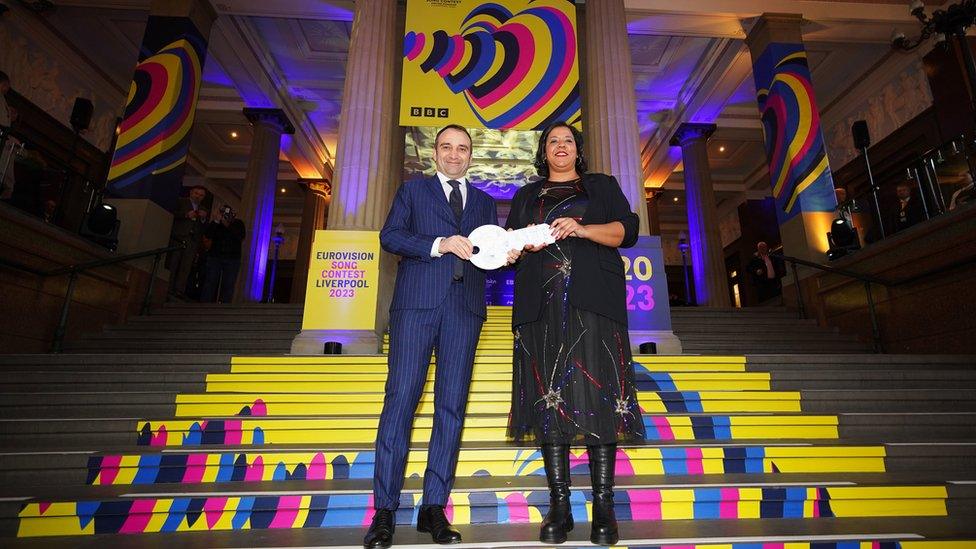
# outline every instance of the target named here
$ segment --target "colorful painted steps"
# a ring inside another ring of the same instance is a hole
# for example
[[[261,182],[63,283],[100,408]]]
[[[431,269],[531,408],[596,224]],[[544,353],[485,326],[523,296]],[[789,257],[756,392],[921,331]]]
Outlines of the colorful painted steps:
[[[194,446],[203,445],[357,443],[373,443],[379,417],[358,418],[284,418],[186,419],[140,421],[136,428],[139,446]],[[836,416],[797,415],[654,415],[645,414],[643,418],[648,440],[695,440],[778,439],[838,439],[838,420]],[[471,442],[503,441],[506,437],[507,416],[468,416],[462,434],[462,441]],[[412,440],[415,444],[430,440],[431,416],[419,416],[415,421]]]
[[[371,450],[337,450],[324,452],[312,452],[256,450],[247,452],[152,453],[139,455],[104,455],[89,457],[87,485],[185,484],[290,480],[372,479],[376,454]],[[639,446],[619,449],[617,460],[617,477],[631,477],[638,475],[700,475],[750,473],[875,473],[885,472],[885,448],[880,446],[786,446],[656,447]],[[513,477],[544,474],[541,455],[537,449],[507,448],[464,449],[459,454],[457,475]],[[412,450],[409,455],[405,474],[422,476],[426,466],[427,450]],[[575,475],[588,475],[586,449],[572,449],[571,454],[571,472]]]
[[[233,495],[219,494],[184,497],[151,497],[71,502],[30,502],[20,511],[18,537],[281,528],[355,527],[369,524],[372,517],[371,492],[354,492],[307,494],[299,492],[271,494],[238,492]],[[945,516],[947,492],[944,486],[809,486],[667,488],[633,487],[616,490],[615,509],[619,520],[659,521],[676,520],[849,517]],[[453,491],[446,512],[454,524],[539,523],[547,511],[550,497],[547,490],[515,491]],[[414,524],[421,494],[404,492],[397,517],[400,525]],[[589,490],[574,489],[570,498],[577,521],[588,520],[591,507]]]
[[[281,416],[358,415],[380,414],[383,403],[383,393],[376,392],[347,394],[282,393],[243,394],[233,393],[177,394],[175,417]],[[642,391],[637,394],[641,410],[646,413],[680,413],[801,412],[800,393],[795,391]],[[508,414],[512,396],[506,392],[472,393],[467,408],[467,414]],[[416,414],[433,414],[433,394],[429,392],[423,395]]]

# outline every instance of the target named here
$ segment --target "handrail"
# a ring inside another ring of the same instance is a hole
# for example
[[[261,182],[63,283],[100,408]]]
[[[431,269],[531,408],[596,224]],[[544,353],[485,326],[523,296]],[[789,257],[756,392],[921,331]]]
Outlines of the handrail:
[[[771,252],[769,255],[789,262],[798,264],[824,271],[852,278],[885,286],[890,286],[892,283],[883,279],[872,276],[825,265],[791,256],[787,256],[779,252]]]
[[[73,294],[75,283],[80,273],[96,268],[147,257],[153,257],[154,259],[141,310],[141,315],[149,315],[153,288],[160,258],[163,254],[186,248],[186,242],[181,240],[179,244],[171,246],[109,258],[100,259],[72,265],[68,265],[51,270],[43,271],[8,259],[0,258],[0,265],[20,270],[43,278],[55,276],[68,275],[69,279],[64,302],[62,307],[58,325],[55,330],[51,351],[59,354],[62,350],[71,300]]]
[[[945,265],[894,281],[825,265],[795,257],[785,255],[780,252],[770,252],[771,256],[791,263],[794,277],[794,284],[797,290],[797,298],[801,317],[805,317],[805,309],[797,275],[796,265],[802,265],[822,271],[858,280],[864,283],[867,301],[872,324],[872,329],[875,351],[881,353],[884,349],[871,288],[871,284],[876,284],[888,288],[909,284],[930,276],[947,272],[965,265],[976,262],[976,258],[968,258]]]

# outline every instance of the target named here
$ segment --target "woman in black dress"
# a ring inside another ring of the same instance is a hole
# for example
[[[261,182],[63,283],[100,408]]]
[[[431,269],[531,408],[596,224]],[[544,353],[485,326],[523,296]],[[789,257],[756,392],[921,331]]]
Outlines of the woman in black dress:
[[[509,429],[514,440],[534,439],[541,447],[552,502],[539,536],[543,542],[562,543],[573,526],[569,495],[569,444],[587,445],[593,491],[593,513],[591,541],[599,545],[613,545],[619,540],[612,502],[617,441],[643,440],[645,434],[641,412],[637,402],[627,325],[623,263],[616,248],[633,246],[637,239],[638,221],[614,177],[586,173],[581,134],[565,122],[556,122],[542,133],[534,165],[544,180],[526,185],[514,197],[506,228],[518,229],[535,224],[549,223],[557,243],[528,250],[517,263],[513,317],[514,349],[512,408]]]

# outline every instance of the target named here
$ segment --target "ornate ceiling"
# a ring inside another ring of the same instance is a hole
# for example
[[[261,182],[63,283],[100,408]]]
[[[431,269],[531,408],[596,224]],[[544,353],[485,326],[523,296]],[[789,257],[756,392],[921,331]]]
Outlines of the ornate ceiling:
[[[749,55],[742,38],[762,11],[804,13],[804,29],[818,104],[825,110],[837,105],[859,77],[891,54],[887,39],[895,26],[910,33],[916,28],[902,0],[818,1],[770,0],[701,0],[679,3],[668,0],[626,0],[630,46],[646,186],[665,190],[664,225],[683,225],[682,180],[678,152],[666,143],[682,121],[715,121],[719,127],[710,144],[710,161],[720,200],[726,209],[745,198],[763,197],[768,189]],[[212,33],[204,73],[205,82],[191,140],[191,174],[238,194],[247,163],[250,129],[240,110],[245,106],[276,106],[284,109],[299,131],[284,141],[280,174],[286,190],[280,206],[293,223],[301,211],[300,193],[293,182],[301,178],[327,178],[335,152],[344,75],[351,28],[352,2],[335,0],[214,0],[213,5],[221,15]],[[124,100],[147,14],[149,0],[64,0],[47,18],[50,26],[101,74]],[[502,132],[487,132],[479,138],[477,162],[485,166],[484,179],[495,169],[507,180],[528,169],[535,138],[511,137]],[[407,140],[407,171],[424,168],[429,162],[429,134],[413,130]],[[506,152],[514,139],[519,154]]]

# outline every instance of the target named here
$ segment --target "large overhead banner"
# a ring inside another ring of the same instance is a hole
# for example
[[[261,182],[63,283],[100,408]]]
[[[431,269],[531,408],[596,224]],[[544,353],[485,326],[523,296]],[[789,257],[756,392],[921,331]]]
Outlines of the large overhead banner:
[[[833,212],[837,205],[832,177],[822,133],[819,112],[815,101],[806,52],[802,44],[772,43],[753,65],[758,104],[764,129],[765,143],[778,220],[782,224],[801,213],[818,212]]]
[[[408,0],[401,96],[400,124],[406,126],[442,126],[449,123],[494,129],[541,129],[551,122],[564,119],[579,127],[581,120],[575,5],[571,0]]]

